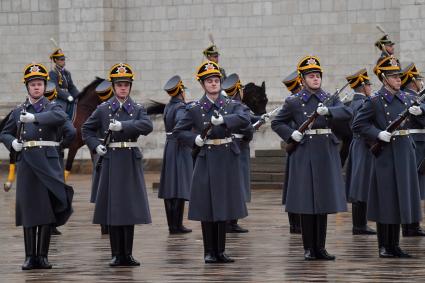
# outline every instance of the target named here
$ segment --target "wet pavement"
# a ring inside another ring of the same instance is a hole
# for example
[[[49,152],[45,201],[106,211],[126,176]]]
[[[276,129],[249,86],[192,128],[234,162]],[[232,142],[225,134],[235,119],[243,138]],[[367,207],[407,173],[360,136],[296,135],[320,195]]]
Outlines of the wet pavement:
[[[416,257],[412,259],[379,259],[377,255],[376,236],[351,236],[351,213],[329,216],[327,247],[329,251],[337,256],[336,262],[304,262],[302,244],[300,235],[290,235],[287,217],[281,206],[281,190],[257,190],[253,192],[252,201],[249,205],[250,216],[239,223],[251,231],[246,234],[228,234],[227,251],[237,262],[231,264],[207,265],[203,263],[203,250],[200,226],[199,222],[185,221],[186,226],[193,229],[193,233],[182,235],[169,235],[162,200],[157,199],[156,192],[151,189],[151,183],[158,180],[158,175],[147,176],[148,191],[153,224],[135,227],[134,257],[142,262],[141,267],[131,268],[111,268],[107,265],[110,258],[109,238],[101,235],[99,226],[91,224],[93,212],[93,205],[89,203],[90,187],[90,175],[72,175],[69,182],[75,188],[74,206],[75,212],[68,223],[59,229],[64,235],[53,237],[50,250],[49,259],[53,266],[52,270],[20,271],[24,258],[24,249],[22,228],[14,225],[15,190],[0,193],[0,253],[0,282],[300,282],[304,281],[315,282],[425,282],[425,238],[401,238],[401,246]]]

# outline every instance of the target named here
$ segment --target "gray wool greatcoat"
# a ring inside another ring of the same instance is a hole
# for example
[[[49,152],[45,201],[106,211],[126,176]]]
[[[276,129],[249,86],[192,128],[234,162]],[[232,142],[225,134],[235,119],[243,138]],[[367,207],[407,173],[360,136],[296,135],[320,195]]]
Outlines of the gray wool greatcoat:
[[[204,145],[197,156],[191,183],[191,193],[189,205],[189,219],[199,221],[207,221],[214,222],[245,218],[247,213],[242,177],[240,173],[240,149],[238,144],[234,139],[231,143],[216,145]],[[214,103],[204,95],[201,99],[188,105],[183,118],[179,121],[173,131],[179,141],[190,146],[195,146],[195,139],[209,123],[215,110],[219,111],[224,118],[224,124],[212,127],[207,139],[219,139],[230,138],[231,134],[250,125],[250,118],[240,103],[220,95]]]
[[[286,202],[286,211],[291,213],[308,214],[325,214],[346,211],[346,200],[340,158],[338,150],[339,139],[332,133],[317,135],[304,135],[296,150],[292,152],[289,161],[289,171],[287,183]],[[272,128],[281,138],[287,142],[291,141],[291,135],[307,118],[313,112],[317,109],[319,103],[323,102],[330,95],[321,90],[314,94],[304,89],[298,93],[287,98],[283,106],[271,124]],[[329,115],[319,116],[313,124],[311,129],[322,129],[329,128],[332,119],[349,120],[352,116],[351,109],[343,104],[336,98],[328,105]]]
[[[390,143],[385,144],[381,153],[378,157],[373,156],[372,161],[372,173],[369,191],[367,211],[368,220],[386,224],[405,224],[419,222],[421,219],[420,194],[417,170],[416,166],[415,145],[411,135],[405,135],[403,136],[392,136]],[[403,92],[399,92],[393,95],[383,87],[372,98],[365,101],[354,120],[352,126],[354,134],[359,134],[372,142],[377,141],[379,132],[385,129],[391,121],[394,121],[402,111],[410,107],[412,100],[410,96]],[[424,124],[424,115],[418,116],[409,115],[408,119],[400,129],[409,129],[412,120]]]
[[[27,147],[18,153],[16,162],[17,172],[16,195],[16,226],[31,227],[41,225],[53,224],[60,226],[66,223],[72,213],[72,205],[73,189],[64,183],[64,177],[59,158],[58,147],[46,146],[41,147]],[[49,102],[47,98],[43,97],[32,105],[28,101],[14,109],[10,117],[0,135],[0,141],[4,143],[9,150],[13,150],[12,145],[13,140],[18,138],[18,130],[20,122],[20,115],[24,104],[27,112],[35,115],[36,122],[30,123],[25,123],[22,133],[22,141],[58,141],[58,129],[67,121],[67,116],[60,106],[54,102]]]
[[[358,134],[355,134],[350,145],[349,153],[346,170],[346,187],[347,199],[352,202],[360,201],[363,202],[367,202],[370,182],[372,171],[371,167],[372,163],[372,155],[366,143],[366,139]],[[352,101],[350,105],[353,111],[353,117],[355,117],[365,100],[369,98],[362,94],[355,93]]]
[[[191,147],[178,141],[174,133],[172,133],[174,127],[183,117],[185,112],[186,106],[185,102],[181,99],[172,96],[169,103],[165,106],[164,113],[164,121],[166,133],[166,141],[164,149],[162,168],[161,171],[160,184],[158,192],[158,197],[164,199],[171,199],[176,198],[189,200],[190,196],[190,184],[193,172],[192,149]]]
[[[142,153],[138,147],[126,148],[107,148],[107,152],[104,156],[102,164],[99,169],[94,172],[93,176],[92,193],[96,194],[93,224],[112,225],[130,225],[151,223],[151,218],[142,165]],[[82,134],[83,140],[92,152],[96,154],[96,147],[101,144],[100,138],[104,138],[108,130],[110,119],[116,119],[122,123],[122,130],[118,132],[112,132],[111,142],[136,142],[140,135],[147,135],[153,130],[153,126],[143,106],[134,102],[130,97],[125,101],[121,108],[118,99],[115,96],[98,106],[82,127]]]

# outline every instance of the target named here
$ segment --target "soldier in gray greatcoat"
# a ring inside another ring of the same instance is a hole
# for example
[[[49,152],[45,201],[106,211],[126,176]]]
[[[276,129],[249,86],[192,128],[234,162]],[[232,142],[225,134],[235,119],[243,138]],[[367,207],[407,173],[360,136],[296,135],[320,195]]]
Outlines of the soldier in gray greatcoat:
[[[368,220],[377,222],[377,228],[379,256],[386,258],[405,258],[410,256],[399,247],[400,224],[408,224],[420,222],[422,217],[420,203],[420,191],[417,170],[414,142],[409,132],[412,119],[424,126],[424,111],[423,104],[420,106],[412,105],[413,99],[408,95],[400,90],[400,67],[397,59],[392,56],[384,57],[375,67],[374,71],[383,84],[382,88],[372,97],[364,102],[353,122],[353,133],[358,134],[369,140],[371,144],[381,141],[383,151],[378,155],[373,154],[372,163],[372,173],[367,204],[367,214]],[[409,114],[407,118],[395,131],[390,133],[386,129],[389,124],[400,117],[399,114],[407,110]]]
[[[282,80],[282,82],[291,93],[291,95],[294,95],[301,91],[302,87],[301,79],[299,75],[297,69]],[[290,228],[290,234],[301,234],[300,215],[296,213],[288,212],[287,211]],[[284,205],[286,204],[287,184],[288,184],[289,166],[290,162],[289,161],[290,156],[288,153],[286,161],[283,191],[282,198],[282,204]]]
[[[250,202],[251,200],[250,161],[250,151],[249,142],[253,139],[254,129],[251,124],[249,127],[233,132],[232,135],[238,143],[241,152],[239,156],[240,160],[240,173],[242,177],[244,193],[246,202]],[[245,105],[242,101],[244,93],[243,92],[243,87],[237,74],[231,74],[222,82],[222,88],[226,93],[227,96],[233,100],[240,102],[244,110],[250,117],[251,123],[255,123],[259,118],[251,114],[249,107]],[[246,229],[241,227],[238,223],[238,219],[234,219],[227,223],[226,231],[229,233],[245,233],[250,232]]]
[[[142,165],[142,154],[138,146],[137,139],[142,135],[147,135],[153,130],[153,126],[143,107],[132,100],[129,96],[131,89],[134,74],[129,64],[119,63],[112,67],[109,74],[109,78],[112,82],[114,96],[107,101],[98,106],[82,127],[82,134],[83,140],[92,152],[100,156],[97,162],[92,184],[97,186],[93,224],[108,225],[112,255],[110,266],[139,266],[140,264],[132,255],[134,232],[134,224],[151,224],[151,217],[148,202]],[[104,139],[102,144],[100,137]]]
[[[177,124],[173,131],[178,141],[188,145],[200,147],[200,151],[196,158],[191,185],[191,193],[189,205],[189,220],[201,221],[204,243],[204,257],[205,263],[225,263],[234,261],[225,254],[225,246],[226,234],[225,225],[228,220],[243,218],[247,216],[247,211],[240,173],[240,149],[237,143],[232,137],[231,133],[250,126],[250,118],[243,110],[241,104],[225,97],[220,94],[221,74],[217,64],[207,60],[198,68],[197,77],[201,85],[205,91],[205,95],[199,100],[187,106],[184,116]]]
[[[350,145],[346,171],[346,184],[347,200],[352,203],[352,220],[353,226],[352,231],[353,235],[365,234],[363,235],[377,234],[374,230],[367,226],[367,201],[371,172],[371,168],[372,156],[366,144],[366,140],[358,135],[354,135]],[[369,98],[371,94],[371,84],[366,69],[362,69],[346,78],[354,92],[354,95],[350,105],[353,112],[353,117],[355,116],[365,100]]]
[[[165,107],[163,116],[166,133],[166,141],[163,158],[160,180],[160,184],[158,192],[158,197],[164,199],[166,215],[170,234],[190,233],[192,230],[183,226],[183,221],[185,201],[190,200],[190,183],[193,171],[192,148],[178,141],[172,131],[175,126],[182,118],[185,112],[186,107],[185,98],[185,89],[182,81],[179,76],[174,76],[165,84],[164,89],[171,98],[169,102]]]
[[[286,205],[286,211],[301,214],[301,222],[303,242],[305,252],[304,256],[306,260],[320,259],[325,260],[334,260],[335,256],[328,254],[325,247],[327,224],[327,214],[346,211],[346,201],[341,170],[341,163],[338,151],[339,142],[330,126],[331,120],[349,120],[352,116],[351,109],[340,102],[338,98],[333,98],[328,101],[330,95],[321,89],[322,69],[318,58],[313,56],[306,56],[299,63],[297,68],[302,78],[303,89],[297,94],[287,98],[282,108],[272,123],[272,129],[283,139],[287,142],[295,142],[299,143],[296,149],[291,154],[289,168]],[[297,130],[313,111],[317,112],[318,116],[309,129],[303,133]]]
[[[36,269],[49,269],[53,267],[48,260],[48,255],[51,231],[51,225],[59,226],[65,224],[72,212],[72,198],[73,192],[72,187],[65,185],[63,171],[60,166],[58,150],[58,130],[66,121],[67,116],[60,106],[53,102],[51,103],[43,96],[46,86],[48,75],[47,69],[41,64],[32,63],[26,66],[24,73],[24,80],[28,93],[28,99],[14,110],[2,131],[0,135],[0,139],[8,149],[16,151],[18,155],[16,163],[17,169],[16,204],[16,225],[24,227],[25,254],[26,259],[22,267],[23,270]]]
[[[49,73],[50,81],[56,85],[57,95],[56,102],[62,106],[63,110],[67,113],[69,118],[72,119],[74,108],[75,100],[78,96],[79,92],[74,83],[72,79],[71,74],[65,67],[65,57],[64,53],[61,48],[56,48],[50,56],[50,58],[54,64],[53,69]]]
[[[401,90],[416,98],[419,96],[419,92],[423,89],[422,81],[423,77],[420,73],[416,67],[414,63],[410,63],[402,70],[401,79]],[[425,127],[416,121],[412,120],[411,123],[412,123],[410,131],[412,137],[415,143],[415,147],[416,159],[418,168],[423,160],[424,162],[425,154]],[[420,227],[419,222],[408,224],[402,224],[402,234],[404,237],[419,236],[425,236],[425,231]],[[419,183],[420,187],[421,200],[425,200],[425,175],[418,172]]]

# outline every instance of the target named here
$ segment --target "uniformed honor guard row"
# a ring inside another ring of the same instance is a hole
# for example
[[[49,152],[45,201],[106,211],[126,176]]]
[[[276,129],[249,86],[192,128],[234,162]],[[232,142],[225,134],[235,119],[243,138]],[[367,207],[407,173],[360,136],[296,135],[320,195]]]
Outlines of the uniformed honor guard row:
[[[214,43],[203,51],[206,59],[197,69],[196,77],[204,93],[197,101],[187,102],[184,83],[179,75],[172,76],[162,88],[170,99],[163,112],[166,136],[158,195],[164,202],[169,234],[184,234],[192,231],[183,225],[185,201],[189,202],[188,219],[200,222],[204,248],[203,259],[207,264],[235,262],[226,252],[226,233],[248,233],[237,221],[248,216],[247,203],[251,202],[250,179],[250,144],[257,130],[277,112],[271,123],[272,130],[286,143],[287,157],[282,202],[288,213],[291,234],[301,234],[305,260],[334,260],[335,256],[326,250],[327,215],[347,211],[347,201],[352,204],[352,234],[357,235],[377,235],[378,256],[385,258],[409,258],[410,254],[399,247],[400,225],[404,237],[425,235],[419,224],[422,218],[421,202],[425,197],[425,111],[422,76],[413,62],[402,68],[394,54],[394,44],[386,34],[375,44],[382,52],[373,71],[383,85],[373,94],[367,69],[360,69],[347,76],[344,87],[331,94],[322,88],[323,69],[319,57],[310,55],[303,57],[293,71],[281,81],[291,94],[280,107],[268,113],[255,116],[246,103],[245,87],[237,73],[226,76],[225,71],[218,65],[219,51]],[[43,64],[31,63],[24,68],[24,81],[27,91],[27,99],[12,111],[0,135],[0,139],[11,152],[17,168],[16,225],[23,226],[25,249],[23,270],[51,268],[48,257],[51,232],[60,233],[56,228],[66,223],[72,213],[73,189],[64,181],[68,173],[63,166],[63,149],[69,146],[77,133],[71,121],[75,113],[75,101],[80,96],[65,66],[65,55],[59,47],[50,56],[55,67],[49,72]],[[142,153],[137,143],[154,129],[145,108],[130,97],[135,74],[131,66],[123,62],[112,66],[108,73],[108,78],[97,85],[95,91],[100,103],[81,127],[82,139],[94,156],[91,201],[95,205],[93,223],[102,225],[102,233],[109,234],[111,253],[110,267],[139,266],[140,262],[133,257],[134,225],[152,223],[142,165]],[[348,102],[339,96],[348,85],[354,92],[352,100]],[[368,226],[368,220],[376,222],[377,232]],[[345,183],[341,172],[347,158]]]

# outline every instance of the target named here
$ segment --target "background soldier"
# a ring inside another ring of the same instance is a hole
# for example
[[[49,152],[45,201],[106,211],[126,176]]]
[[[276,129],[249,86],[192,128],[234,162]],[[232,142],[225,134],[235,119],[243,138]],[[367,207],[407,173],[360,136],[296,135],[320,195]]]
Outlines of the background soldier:
[[[190,197],[190,183],[193,171],[193,165],[191,152],[191,147],[178,142],[172,131],[175,126],[182,118],[186,109],[185,96],[185,88],[180,77],[175,75],[165,84],[164,89],[171,98],[169,102],[165,107],[163,116],[166,133],[166,144],[165,144],[158,197],[164,199],[165,208],[169,230],[170,234],[190,233],[192,230],[183,226],[184,207],[185,203]]]
[[[251,202],[250,173],[250,149],[249,144],[253,137],[254,130],[251,124],[248,127],[231,133],[238,143],[241,152],[239,156],[240,160],[240,175],[243,183],[242,187],[246,202]],[[243,95],[243,87],[237,74],[232,74],[223,81],[222,88],[230,99],[240,102],[247,116],[250,116],[251,123],[257,122],[258,118],[250,114],[250,109],[246,105],[242,103]],[[227,223],[226,232],[231,233],[245,233],[250,232],[247,230],[238,225],[238,220],[234,219]]]
[[[291,95],[297,94],[302,88],[301,79],[299,75],[297,69],[281,81],[291,93]],[[288,212],[288,218],[290,226],[290,234],[301,234],[300,215],[295,213]],[[289,161],[290,155],[288,154],[287,156],[285,172],[285,177],[282,198],[282,204],[286,206],[287,188],[288,184],[289,166],[290,162]]]
[[[423,88],[422,82],[423,76],[419,72],[414,63],[409,63],[407,67],[402,70],[401,79],[401,90],[409,94],[414,98],[418,98],[418,94]],[[418,167],[425,157],[425,131],[424,126],[414,120],[410,122],[412,123],[410,131],[412,137],[415,142],[415,147],[416,159]],[[420,226],[418,221],[417,223],[407,224],[402,224],[402,233],[404,237],[415,236],[425,236],[425,232]],[[425,198],[425,175],[418,172],[419,181],[421,198],[423,201]]]
[[[96,171],[93,178],[93,186],[97,186],[97,192],[93,224],[109,225],[110,242],[112,254],[111,267],[120,266],[137,266],[141,264],[132,257],[134,230],[134,224],[151,224],[151,220],[142,165],[142,155],[137,143],[139,135],[148,135],[153,129],[152,123],[141,105],[134,102],[129,95],[134,77],[134,73],[128,64],[121,63],[113,65],[109,73],[109,79],[112,83],[114,94],[112,98],[98,106],[82,127],[82,138],[92,152],[100,156],[97,162]],[[103,143],[98,138],[104,138]]]
[[[347,120],[351,119],[351,110],[340,102],[338,98],[334,96],[326,105],[322,105],[330,96],[321,89],[322,69],[318,58],[313,56],[306,56],[299,63],[297,68],[302,79],[303,89],[297,94],[287,98],[282,108],[272,123],[272,129],[283,139],[288,143],[293,142],[299,143],[296,149],[291,154],[290,160],[287,192],[286,211],[301,214],[301,221],[303,241],[305,251],[304,256],[306,260],[322,259],[327,260],[334,260],[335,256],[328,254],[325,247],[327,224],[327,214],[346,211],[346,199],[342,190],[343,186],[341,171],[341,163],[338,151],[338,140],[329,127],[332,119]],[[303,133],[297,130],[304,121],[308,120],[308,115],[315,112],[319,115],[308,130]]]
[[[68,115],[71,120],[72,120],[75,102],[73,101],[78,97],[79,92],[73,82],[71,75],[69,71],[65,69],[65,56],[61,48],[56,48],[50,56],[50,58],[54,64],[53,69],[49,72],[50,80],[55,83],[58,94],[56,101],[63,109]]]
[[[203,53],[205,57],[208,61],[211,61],[219,65],[219,58],[220,54],[216,45],[214,44],[211,45],[203,51]],[[221,74],[221,78],[222,82],[227,78],[226,73],[224,69],[220,67],[219,68]]]
[[[14,110],[0,135],[0,139],[9,150],[19,153],[17,160],[16,213],[16,225],[24,227],[25,254],[26,259],[22,267],[23,270],[36,269],[49,269],[53,267],[48,260],[48,255],[51,231],[51,225],[59,226],[65,224],[72,212],[71,204],[73,191],[71,187],[65,185],[63,171],[60,166],[58,150],[58,130],[66,121],[66,114],[62,111],[61,107],[54,102],[50,103],[43,95],[45,90],[48,77],[47,69],[41,64],[32,63],[26,66],[24,72],[24,80],[28,93],[28,99]]]
[[[381,54],[379,60],[378,58],[378,62],[382,59],[388,56],[393,55],[394,55],[394,47],[395,43],[390,39],[388,34],[385,34],[385,35],[375,42],[375,46],[380,50],[381,50]]]
[[[408,130],[411,120],[415,120],[424,125],[423,107],[412,105],[413,100],[405,93],[400,91],[400,67],[397,59],[392,56],[384,57],[373,70],[383,84],[382,88],[372,97],[364,102],[353,122],[353,134],[359,134],[373,143],[380,141],[384,144],[381,153],[373,156],[372,161],[372,174],[369,192],[367,212],[368,220],[377,221],[377,228],[379,252],[379,256],[384,258],[399,257],[405,258],[410,256],[399,247],[400,224],[418,223],[421,219],[420,194],[415,153],[413,140],[410,135]],[[389,133],[386,129],[389,124],[400,117],[399,114],[407,109],[410,114],[397,130]]]
[[[226,221],[247,217],[247,211],[240,173],[239,147],[235,140],[231,137],[231,133],[250,126],[250,119],[239,103],[220,95],[221,75],[218,65],[211,61],[206,61],[198,68],[197,77],[205,92],[202,98],[188,106],[184,116],[178,123],[173,131],[179,141],[188,145],[200,147],[200,151],[196,158],[191,186],[191,194],[189,206],[189,219],[201,221],[204,243],[204,257],[205,263],[227,263],[235,261],[225,254],[226,226]]]
[[[366,234],[376,234],[376,232],[367,226],[367,202],[371,172],[372,155],[367,147],[365,139],[358,135],[354,135],[350,147],[346,171],[346,182],[347,200],[352,202],[352,218],[353,226],[352,231],[353,235]],[[364,102],[371,94],[371,84],[366,69],[362,69],[346,78],[354,92],[353,99],[350,105],[354,117]]]

